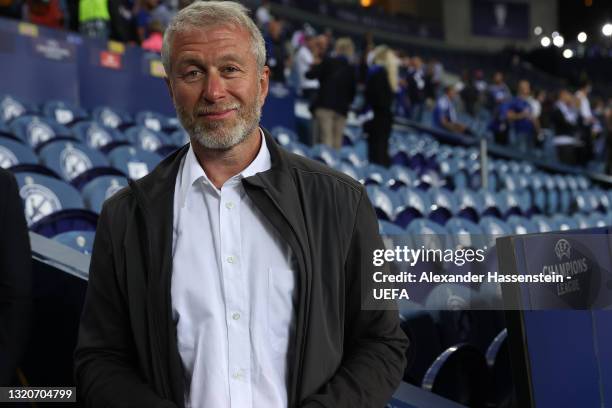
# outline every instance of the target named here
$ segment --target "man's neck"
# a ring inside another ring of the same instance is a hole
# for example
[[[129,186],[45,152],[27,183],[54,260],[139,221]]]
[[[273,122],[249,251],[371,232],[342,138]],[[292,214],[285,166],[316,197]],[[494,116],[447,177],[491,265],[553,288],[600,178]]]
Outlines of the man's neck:
[[[200,165],[210,181],[214,184],[216,188],[220,189],[227,180],[244,170],[254,160],[258,153],[262,142],[262,137],[258,126],[244,141],[229,149],[225,150],[208,149],[197,142],[191,142],[192,147]]]

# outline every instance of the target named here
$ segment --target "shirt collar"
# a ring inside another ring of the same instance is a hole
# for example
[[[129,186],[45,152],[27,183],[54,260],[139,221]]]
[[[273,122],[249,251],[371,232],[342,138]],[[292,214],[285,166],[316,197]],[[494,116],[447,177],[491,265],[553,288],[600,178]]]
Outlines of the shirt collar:
[[[190,189],[195,183],[201,179],[207,184],[214,187],[213,183],[209,179],[199,163],[191,144],[185,157],[180,183],[180,191],[181,207],[185,204],[186,197]],[[257,155],[253,161],[242,171],[228,180],[226,183],[239,181],[243,178],[252,176],[257,173],[266,171],[271,168],[271,160],[270,153],[267,147],[266,140],[262,130],[259,128],[261,139],[260,148]]]

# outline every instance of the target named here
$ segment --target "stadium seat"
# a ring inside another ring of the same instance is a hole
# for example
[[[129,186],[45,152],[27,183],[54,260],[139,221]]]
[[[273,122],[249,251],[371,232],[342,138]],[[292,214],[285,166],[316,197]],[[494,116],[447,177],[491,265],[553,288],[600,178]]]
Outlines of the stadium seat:
[[[567,216],[560,214],[556,214],[550,217],[556,231],[562,231],[579,229],[579,225],[577,221]]]
[[[13,119],[26,114],[27,112],[26,106],[21,102],[14,98],[8,95],[2,95],[0,98],[0,121],[6,123],[10,122]]]
[[[188,134],[185,130],[181,129],[177,129],[169,135],[169,140],[170,144],[171,144],[178,147],[183,146],[188,143],[190,142],[190,138]]]
[[[395,223],[405,228],[414,220],[428,215],[430,204],[428,198],[425,193],[415,188],[403,187],[397,190],[397,201],[398,205],[395,209],[394,217]]]
[[[493,340],[486,351],[485,356],[490,377],[490,387],[487,400],[488,406],[495,407],[502,406],[510,398],[513,391],[513,386],[511,365],[509,348],[507,335],[508,335],[507,329],[503,329]]]
[[[95,235],[95,231],[68,231],[57,235],[52,239],[56,241],[71,248],[88,255],[92,253],[94,239]]]
[[[322,144],[317,144],[310,149],[310,157],[315,160],[319,161],[331,167],[332,167],[339,161],[336,150],[326,145]]]
[[[119,146],[112,150],[108,155],[109,160],[112,166],[125,174],[131,179],[138,179],[146,175],[155,168],[156,165],[161,161],[161,157],[154,153],[143,150],[130,146]]]
[[[122,129],[129,126],[133,124],[132,119],[129,114],[120,110],[107,106],[101,106],[94,109],[92,113],[92,117],[98,122],[103,125],[108,127],[118,129]]]
[[[298,137],[296,133],[292,130],[285,127],[279,126],[275,126],[277,127],[272,128],[270,132],[280,145],[285,146],[291,143],[298,141]]]
[[[127,144],[128,142],[123,134],[119,131],[113,128],[109,128],[94,121],[83,121],[73,125],[71,128],[75,136],[82,142],[91,148],[96,149],[102,149],[108,147],[114,147],[120,144]]]
[[[123,177],[113,176],[107,176],[109,175],[96,178],[87,183],[83,188],[81,194],[84,200],[85,207],[99,214],[101,210],[104,201],[109,198],[124,187],[128,185],[127,179]]]
[[[40,149],[39,156],[42,163],[54,171],[67,181],[71,181],[86,171],[96,167],[108,167],[109,163],[106,157],[101,153],[88,147],[81,143],[71,141],[60,140],[47,143]]]
[[[481,196],[474,192],[469,190],[455,190],[456,201],[458,208],[456,215],[458,217],[466,219],[472,222],[478,222],[484,204]]]
[[[20,116],[12,121],[9,126],[12,134],[20,140],[34,148],[38,147],[43,143],[55,138],[65,137],[68,138],[74,138],[69,129],[50,120],[33,116]]]
[[[538,226],[528,219],[524,217],[516,216],[510,216],[506,221],[512,230],[512,234],[520,235],[540,232]]]
[[[428,191],[429,202],[431,206],[429,211],[428,218],[441,225],[445,225],[448,220],[455,214],[458,208],[458,205],[452,192],[444,188],[433,188]]]
[[[414,385],[420,386],[424,376],[430,366],[442,350],[436,326],[432,317],[427,311],[411,311],[408,313],[404,312],[400,314],[401,326],[402,329],[410,341],[410,346],[406,352],[407,362],[403,380]]]
[[[547,232],[556,231],[556,224],[554,223],[547,217],[539,215],[538,215],[531,217],[531,220],[537,228],[539,233]]]
[[[141,111],[136,114],[135,119],[136,124],[147,128],[155,132],[159,132],[164,131],[168,128],[168,119],[166,116],[156,112],[150,111]]]
[[[472,222],[465,219],[454,217],[447,222],[446,227],[450,234],[450,244],[454,247],[462,246],[461,247],[483,248],[485,243],[484,232],[480,226]]]
[[[350,148],[351,147],[342,147],[339,151],[339,156],[340,160],[344,161],[352,165],[357,167],[361,167],[365,166],[367,162],[366,155],[362,153],[354,147]]]
[[[376,212],[378,219],[391,222],[394,218],[394,214],[395,204],[397,200],[393,191],[381,186],[371,185],[366,186],[368,196]]]
[[[35,153],[29,146],[14,140],[4,137],[0,137],[0,167],[6,169],[21,164],[38,164],[38,159]]]
[[[394,165],[389,168],[389,178],[387,181],[387,186],[393,190],[397,190],[400,188],[405,186],[410,187],[416,186],[418,181],[418,177],[415,172],[403,166]]]
[[[126,129],[124,132],[126,139],[134,146],[146,151],[154,152],[161,147],[169,144],[169,141],[166,135],[161,132],[154,131],[143,126],[134,126]]]
[[[434,362],[425,374],[422,384],[423,388],[441,396],[462,404],[467,407],[484,407],[488,390],[488,372],[485,357],[476,347],[468,344],[460,344],[446,349]]]
[[[68,125],[86,119],[88,115],[85,109],[64,101],[56,101],[48,101],[43,104],[42,112],[45,117],[55,121],[62,125]]]
[[[340,161],[335,164],[334,168],[339,171],[343,173],[348,175],[355,180],[358,181],[361,179],[361,173],[358,169],[351,165],[345,162],[341,161]]]
[[[385,186],[391,177],[388,169],[382,166],[375,164],[369,164],[361,169],[363,180],[363,184],[367,185],[372,184],[381,186]]]

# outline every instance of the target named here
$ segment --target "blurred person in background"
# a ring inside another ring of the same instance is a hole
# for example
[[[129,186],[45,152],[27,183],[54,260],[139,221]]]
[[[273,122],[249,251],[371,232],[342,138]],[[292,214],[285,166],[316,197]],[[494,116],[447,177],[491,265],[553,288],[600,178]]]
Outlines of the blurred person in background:
[[[303,32],[303,44],[298,49],[293,60],[293,69],[296,82],[296,89],[299,96],[308,102],[310,106],[314,100],[314,98],[319,87],[319,82],[314,79],[308,79],[306,75],[318,56],[319,47],[316,32],[308,25]]]
[[[26,11],[27,21],[31,23],[57,29],[64,28],[67,21],[67,13],[66,4],[59,0],[26,0]]]
[[[110,39],[126,43],[133,44],[137,43],[137,35],[133,12],[134,5],[132,0],[108,0],[108,5],[110,20]]]
[[[490,111],[494,111],[500,107],[502,103],[509,101],[512,97],[510,90],[504,80],[504,76],[502,72],[498,71],[494,73],[492,83],[489,85],[488,90],[487,105]]]
[[[255,20],[258,27],[263,30],[273,18],[271,12],[270,0],[262,0],[260,6],[256,8],[255,16]]]
[[[313,104],[314,117],[318,134],[315,138],[315,143],[323,143],[338,150],[342,145],[342,140],[349,108],[355,96],[356,90],[356,72],[352,62],[354,55],[354,45],[351,39],[345,36],[336,41],[333,55],[325,57],[319,64],[314,65],[305,76],[310,79],[317,79],[320,85],[319,90]]]
[[[531,92],[530,83],[526,80],[519,80],[517,87],[517,94],[509,103],[506,109],[506,116],[514,132],[519,149],[526,151],[536,146],[537,136],[539,133],[540,128],[538,120],[534,113],[531,101]]]
[[[455,105],[458,91],[458,84],[450,84],[445,87],[445,90],[443,95],[439,97],[433,110],[432,119],[433,126],[438,129],[460,134],[469,133],[469,132],[466,126],[458,121]]]
[[[161,22],[157,19],[153,19],[149,24],[148,28],[149,36],[142,42],[141,47],[145,50],[157,53],[161,52],[163,40],[163,27]]]
[[[0,386],[6,386],[13,385],[17,367],[23,354],[27,340],[31,302],[32,283],[31,278],[31,257],[29,237],[21,198],[19,194],[18,185],[12,173],[0,168],[0,225],[1,232],[0,239]]]
[[[597,127],[598,123],[592,112],[589,97],[591,90],[591,85],[589,80],[582,80],[579,86],[575,93],[576,102],[578,107],[579,115],[580,137],[584,146],[581,155],[581,160],[588,163],[593,157],[593,139],[596,135]]]
[[[379,45],[373,50],[372,63],[368,70],[365,89],[365,102],[372,110],[375,117],[363,124],[363,129],[368,138],[368,156],[371,163],[388,166],[390,162],[388,151],[389,139],[393,122],[392,104],[396,94],[399,90],[399,59],[387,45]]]
[[[270,81],[279,82],[285,84],[286,80],[285,75],[285,68],[290,62],[290,58],[287,51],[283,34],[283,22],[279,19],[273,17],[269,20],[264,38],[266,45],[266,51],[267,60],[266,64],[270,67],[271,73]]]
[[[79,5],[79,32],[86,37],[107,40],[110,34],[110,16],[108,6],[108,0],[80,0]]]
[[[408,97],[410,101],[410,118],[418,122],[420,122],[423,113],[426,96],[425,92],[426,84],[425,75],[426,77],[425,68],[422,59],[417,56],[411,58],[406,80],[407,82],[407,87]]]
[[[465,111],[471,116],[474,117],[476,114],[476,107],[479,100],[479,92],[474,83],[470,74],[470,71],[466,69],[463,71],[462,78],[463,87],[460,93],[461,100],[463,101]]]

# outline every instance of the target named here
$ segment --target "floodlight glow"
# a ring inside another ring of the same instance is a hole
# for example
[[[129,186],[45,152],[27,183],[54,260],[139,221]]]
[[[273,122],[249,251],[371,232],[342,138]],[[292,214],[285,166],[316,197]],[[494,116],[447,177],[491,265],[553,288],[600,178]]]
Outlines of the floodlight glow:
[[[602,28],[602,33],[606,36],[612,36],[612,24],[610,23],[606,23]]]
[[[586,33],[584,32],[580,32],[577,37],[578,41],[581,43],[582,43],[586,42],[587,38],[588,38]]]
[[[573,57],[573,51],[570,49],[565,49],[563,52],[563,57],[567,59],[569,59]]]
[[[540,26],[536,26],[534,29],[534,34],[537,36],[541,35],[543,31],[542,27]]]
[[[553,38],[553,43],[555,46],[560,48],[561,47],[564,45],[564,38],[560,35],[557,36]]]
[[[551,41],[549,37],[545,36],[541,39],[540,43],[541,42],[542,47],[549,47],[551,43]]]

